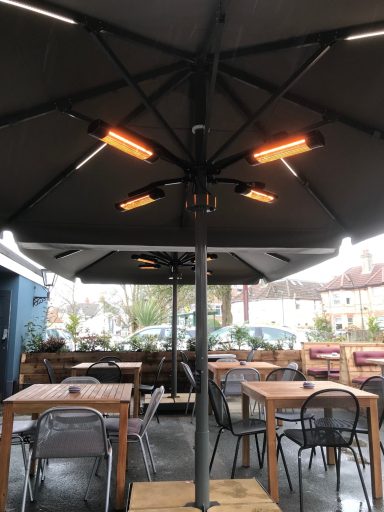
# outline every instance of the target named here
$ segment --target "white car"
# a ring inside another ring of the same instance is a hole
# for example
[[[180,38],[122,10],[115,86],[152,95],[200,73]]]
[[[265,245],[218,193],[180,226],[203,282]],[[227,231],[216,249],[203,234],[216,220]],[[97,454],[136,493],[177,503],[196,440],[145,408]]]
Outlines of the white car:
[[[300,344],[297,340],[297,335],[295,332],[284,327],[279,327],[263,325],[245,325],[241,327],[247,328],[250,336],[260,338],[264,341],[273,344],[279,341],[287,342],[285,343],[288,349],[288,343],[293,342],[293,349],[301,348]],[[219,348],[220,344],[231,343],[235,344],[235,340],[231,340],[232,329],[239,326],[232,325],[223,327],[214,331],[209,336],[217,339],[218,344],[217,348]],[[251,347],[244,345],[243,349],[250,349]]]
[[[123,350],[130,350],[130,343],[133,338],[140,338],[153,337],[157,339],[160,343],[166,340],[170,340],[172,336],[172,326],[169,324],[160,325],[148,326],[138,330],[132,334],[127,338],[127,342],[123,344]],[[195,337],[195,327],[188,327],[186,328],[178,326],[177,331],[179,337],[183,339],[183,341],[178,343],[178,349],[185,349],[184,342],[194,337]]]

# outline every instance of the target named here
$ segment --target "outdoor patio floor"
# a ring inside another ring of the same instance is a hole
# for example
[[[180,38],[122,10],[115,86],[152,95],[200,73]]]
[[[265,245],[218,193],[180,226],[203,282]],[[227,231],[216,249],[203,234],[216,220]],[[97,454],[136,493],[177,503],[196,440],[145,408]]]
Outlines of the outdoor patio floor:
[[[56,461],[52,460],[47,468],[45,480],[40,488],[38,499],[35,503],[27,503],[27,511],[99,512],[103,510],[104,496],[104,470],[101,471],[101,478],[95,479],[89,501],[84,503],[83,498],[91,468],[92,461]],[[320,455],[315,457],[312,470],[307,469],[308,454],[303,455],[304,465],[303,479],[305,509],[309,512],[358,512],[368,510],[366,505],[354,462],[348,453],[343,453],[341,469],[341,492],[337,496],[335,467],[331,467],[324,473]],[[149,433],[157,468],[153,480],[194,480],[194,423],[190,422],[190,417],[182,414],[160,414],[160,425],[154,420],[151,425]],[[283,512],[296,512],[299,508],[299,499],[297,469],[297,447],[286,439],[284,446],[286,456],[295,492],[290,493],[284,471],[280,468],[280,506]],[[8,512],[20,510],[22,488],[23,470],[20,446],[14,446],[12,452],[9,487]],[[220,442],[216,458],[211,475],[212,479],[221,479],[230,478],[231,467],[235,448],[235,437],[228,433],[224,433]],[[266,488],[266,468],[259,470],[254,443],[251,443],[251,468],[241,467],[241,452],[240,454],[235,478],[255,478]],[[146,475],[139,445],[131,443],[129,447],[129,481],[146,481]],[[215,441],[217,429],[213,416],[210,419],[210,433],[211,451]],[[371,497],[369,463],[363,472],[368,490]],[[383,500],[376,500],[372,508],[376,512],[384,512]],[[363,446],[364,455],[368,458],[367,446]],[[366,445],[364,436],[360,436],[362,444]],[[114,509],[112,501],[110,510]]]

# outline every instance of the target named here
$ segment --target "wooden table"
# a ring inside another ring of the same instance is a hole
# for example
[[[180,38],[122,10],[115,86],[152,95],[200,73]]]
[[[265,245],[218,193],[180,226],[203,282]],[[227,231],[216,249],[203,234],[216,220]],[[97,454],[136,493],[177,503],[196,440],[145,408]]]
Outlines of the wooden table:
[[[121,371],[122,375],[134,375],[134,409],[133,413],[134,417],[139,417],[140,397],[140,389],[142,362],[115,362],[119,367]],[[83,362],[71,367],[71,372],[72,376],[83,375],[85,374],[87,370],[94,362]]]
[[[241,368],[246,369],[253,368],[259,371],[261,379],[265,380],[266,377],[271,371],[280,367],[270,363],[258,361],[248,362],[244,365],[240,365],[239,361],[233,362],[223,362],[217,361],[215,362],[208,362],[208,370],[212,372],[215,383],[220,387],[221,385],[221,379],[230,369],[237,368]]]
[[[14,414],[39,414],[52,407],[61,406],[77,406],[90,407],[104,413],[114,412],[119,414],[119,435],[116,482],[116,494],[115,509],[124,509],[124,502],[126,482],[127,441],[128,415],[132,389],[132,384],[80,384],[81,391],[77,393],[69,393],[67,384],[35,384],[4,400],[3,405],[3,419],[0,452],[0,512],[6,511],[12,429]]]
[[[325,389],[341,389],[351,391],[358,400],[360,407],[367,408],[367,416],[368,422],[372,496],[376,498],[382,498],[382,479],[380,451],[380,440],[378,420],[377,402],[378,396],[361,390],[330,381],[316,381],[314,390],[303,388],[301,381],[284,381],[283,385],[278,381],[268,381],[264,382],[242,382],[243,394],[243,418],[249,418],[249,402],[250,398],[264,403],[266,414],[267,444],[268,476],[268,489],[273,501],[279,502],[278,471],[276,453],[275,413],[278,408],[300,408],[306,399],[314,392]],[[249,439],[247,435],[243,439],[243,466],[249,466]]]
[[[379,365],[381,368],[381,372],[383,377],[384,375],[384,358],[370,358],[366,360],[367,362],[372,364]]]

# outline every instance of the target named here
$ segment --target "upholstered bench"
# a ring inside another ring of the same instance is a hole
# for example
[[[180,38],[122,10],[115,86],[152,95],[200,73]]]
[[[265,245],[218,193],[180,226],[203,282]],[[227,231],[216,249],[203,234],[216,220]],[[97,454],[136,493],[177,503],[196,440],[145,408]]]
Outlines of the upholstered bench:
[[[325,360],[323,360],[325,364],[324,366],[312,367],[307,368],[307,375],[315,378],[316,379],[326,379],[330,378],[333,380],[339,380],[339,369],[331,369],[329,373],[327,364]],[[309,350],[309,356],[311,360],[321,360],[321,355],[325,354],[340,353],[340,349],[338,345],[335,346],[325,347],[326,346],[312,347]]]
[[[362,370],[364,369],[361,367],[370,366],[368,367],[375,366],[366,359],[384,358],[384,351],[376,350],[371,351],[355,351],[353,354],[355,366]],[[352,379],[352,384],[359,385],[359,386],[368,378],[374,375],[372,372],[372,375],[363,375],[357,376]],[[376,375],[380,375],[380,371],[378,370]]]

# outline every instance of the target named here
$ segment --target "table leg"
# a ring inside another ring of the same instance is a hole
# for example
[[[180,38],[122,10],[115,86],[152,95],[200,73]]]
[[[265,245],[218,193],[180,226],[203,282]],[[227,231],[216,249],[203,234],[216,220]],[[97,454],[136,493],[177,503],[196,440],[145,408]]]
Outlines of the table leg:
[[[134,417],[138,417],[139,415],[140,403],[140,389],[141,373],[140,369],[136,369],[134,375]]]
[[[120,510],[124,509],[125,490],[126,470],[128,450],[127,436],[128,428],[128,420],[129,404],[123,402],[120,407],[119,426],[119,434],[118,451],[117,464],[116,487],[116,494],[115,509]]]
[[[9,468],[10,460],[11,444],[13,425],[13,407],[11,403],[4,403],[3,410],[3,416],[2,431],[0,449],[0,458],[1,462],[0,467],[0,511],[4,512],[6,509],[8,486]]]
[[[377,400],[375,399],[370,401],[367,411],[368,419],[369,441],[370,462],[372,493],[373,498],[383,498],[382,479],[381,461],[380,438],[377,405]]]
[[[267,454],[268,476],[268,491],[275,503],[279,501],[279,494],[278,471],[276,452],[276,440],[275,417],[276,408],[274,402],[270,400],[266,400],[265,407],[267,439]]]
[[[242,443],[242,455],[243,461],[242,463],[243,467],[250,467],[250,443],[249,436],[243,436]],[[249,409],[250,403],[249,396],[243,393],[242,396],[242,411],[243,419],[246,420],[249,418]]]

